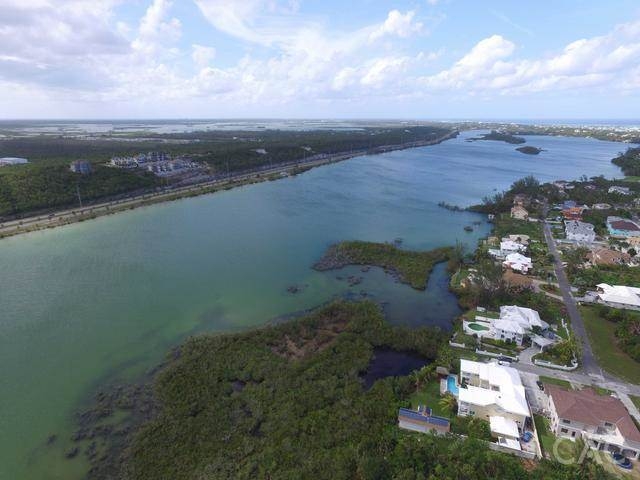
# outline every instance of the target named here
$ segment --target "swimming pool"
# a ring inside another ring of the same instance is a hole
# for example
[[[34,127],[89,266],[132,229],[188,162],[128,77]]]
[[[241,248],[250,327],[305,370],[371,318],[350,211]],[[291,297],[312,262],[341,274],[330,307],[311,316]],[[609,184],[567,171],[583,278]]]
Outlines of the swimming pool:
[[[485,326],[478,323],[469,323],[468,326],[471,329],[477,331],[485,331],[489,330],[489,328]]]
[[[457,385],[456,377],[453,375],[449,375],[447,379],[447,391],[451,393],[455,396],[457,397],[459,393],[459,388]]]

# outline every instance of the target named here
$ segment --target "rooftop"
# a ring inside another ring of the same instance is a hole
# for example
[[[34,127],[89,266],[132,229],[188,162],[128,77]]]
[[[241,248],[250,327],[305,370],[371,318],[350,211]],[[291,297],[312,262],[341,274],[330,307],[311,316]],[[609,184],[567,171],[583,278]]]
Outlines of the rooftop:
[[[640,307],[640,288],[617,285],[613,286],[605,283],[602,283],[595,286],[602,292],[599,295],[603,301],[607,302],[631,305]]]
[[[629,440],[640,442],[640,432],[633,421],[623,403],[618,399],[611,396],[600,395],[588,387],[582,390],[567,390],[555,385],[545,385],[548,393],[552,398],[559,417],[596,427],[605,422],[615,424],[622,435]]]

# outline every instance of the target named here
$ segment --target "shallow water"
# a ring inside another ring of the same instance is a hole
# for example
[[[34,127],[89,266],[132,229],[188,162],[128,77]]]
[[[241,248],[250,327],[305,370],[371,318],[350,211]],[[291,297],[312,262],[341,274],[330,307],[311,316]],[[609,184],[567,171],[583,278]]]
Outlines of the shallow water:
[[[583,174],[619,175],[610,160],[622,145],[579,138],[531,137],[529,144],[549,150],[537,156],[523,155],[506,143],[487,141],[465,142],[478,132],[467,132],[461,137],[439,145],[355,159],[315,169],[297,177],[239,188],[230,191],[157,205],[83,223],[2,240],[0,246],[0,479],[79,479],[85,467],[82,455],[71,461],[62,458],[71,432],[73,414],[101,385],[130,381],[159,362],[170,348],[189,335],[205,331],[226,331],[251,327],[288,314],[311,308],[338,296],[365,293],[382,303],[391,322],[446,327],[458,311],[454,297],[447,292],[444,266],[437,266],[425,293],[397,283],[378,268],[363,274],[356,266],[333,272],[317,272],[309,268],[332,242],[348,239],[387,241],[403,238],[402,248],[425,249],[465,242],[471,247],[490,230],[482,216],[466,212],[451,212],[436,206],[439,201],[467,205],[531,172],[545,179],[576,178]],[[362,275],[362,283],[353,287],[336,276]],[[469,234],[462,229],[476,221],[482,222]],[[52,446],[44,445],[52,433],[60,437]],[[294,284],[302,288],[296,295],[286,292]]]

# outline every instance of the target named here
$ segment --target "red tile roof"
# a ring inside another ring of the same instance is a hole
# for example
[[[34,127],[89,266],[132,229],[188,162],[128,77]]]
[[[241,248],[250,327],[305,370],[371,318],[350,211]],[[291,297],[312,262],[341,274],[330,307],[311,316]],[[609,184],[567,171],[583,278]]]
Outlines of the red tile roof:
[[[580,391],[566,390],[558,386],[545,384],[545,388],[553,400],[558,416],[571,421],[575,421],[596,427],[606,422],[616,425],[625,438],[640,443],[640,432],[633,421],[624,405],[619,399],[606,395],[600,395],[588,387]]]
[[[630,221],[622,220],[618,220],[610,223],[611,227],[616,230],[633,231],[639,231],[640,229],[636,224]]]

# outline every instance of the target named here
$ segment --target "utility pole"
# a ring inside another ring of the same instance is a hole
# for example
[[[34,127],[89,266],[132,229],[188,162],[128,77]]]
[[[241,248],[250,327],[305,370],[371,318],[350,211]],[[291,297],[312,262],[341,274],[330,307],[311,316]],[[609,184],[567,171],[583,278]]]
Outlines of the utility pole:
[[[79,203],[81,209],[83,207],[82,202],[81,196],[80,193],[79,184],[76,185],[76,190]]]

